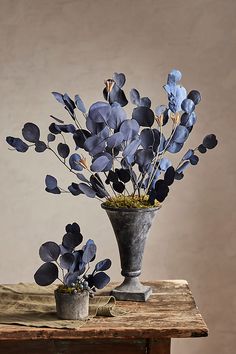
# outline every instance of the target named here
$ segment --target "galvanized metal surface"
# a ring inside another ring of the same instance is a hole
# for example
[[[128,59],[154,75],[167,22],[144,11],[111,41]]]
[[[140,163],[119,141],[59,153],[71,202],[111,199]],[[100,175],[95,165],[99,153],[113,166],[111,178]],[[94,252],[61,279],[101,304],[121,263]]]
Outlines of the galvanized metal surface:
[[[64,293],[60,292],[56,289],[54,293],[55,294],[56,306],[57,314],[60,319],[71,320],[75,320],[84,319],[88,317],[89,311],[89,294],[87,291],[79,292],[75,294]]]
[[[120,286],[113,290],[112,294],[119,300],[142,301],[146,301],[151,294],[151,290],[150,287],[144,287],[139,281],[138,277],[141,273],[142,262],[145,245],[152,223],[158,209],[159,208],[135,209],[121,209],[108,207],[102,204],[102,208],[105,209],[110,220],[115,234],[119,249],[121,265],[121,274],[126,278]]]

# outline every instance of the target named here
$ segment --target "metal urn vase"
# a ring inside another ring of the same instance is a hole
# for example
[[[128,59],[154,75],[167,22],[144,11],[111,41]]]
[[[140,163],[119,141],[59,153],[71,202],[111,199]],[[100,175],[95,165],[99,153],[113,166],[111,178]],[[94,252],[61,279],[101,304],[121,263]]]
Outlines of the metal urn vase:
[[[146,240],[153,220],[159,208],[158,207],[154,208],[117,208],[109,207],[102,203],[102,208],[105,209],[110,220],[115,234],[119,249],[121,265],[121,275],[125,278],[122,284],[112,290],[112,295],[118,300],[141,301],[146,301],[152,293],[151,287],[142,285],[139,280],[139,277],[141,273],[142,261]]]

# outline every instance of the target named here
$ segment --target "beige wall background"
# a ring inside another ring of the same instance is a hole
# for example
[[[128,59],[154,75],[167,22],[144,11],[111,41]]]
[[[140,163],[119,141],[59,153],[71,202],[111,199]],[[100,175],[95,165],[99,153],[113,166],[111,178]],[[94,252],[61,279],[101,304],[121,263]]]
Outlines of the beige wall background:
[[[45,137],[50,122],[49,114],[66,117],[63,109],[51,96],[50,91],[67,92],[72,95],[80,93],[87,106],[102,97],[103,80],[111,76],[114,71],[123,72],[127,75],[126,93],[134,86],[151,98],[154,105],[166,102],[166,97],[161,87],[165,82],[167,74],[173,67],[183,71],[183,84],[189,89],[200,89],[203,99],[198,109],[198,121],[186,148],[196,146],[207,133],[215,132],[220,140],[217,148],[202,156],[199,165],[188,170],[184,180],[174,185],[169,196],[154,223],[146,249],[143,270],[142,279],[187,279],[210,330],[210,338],[178,340],[173,340],[173,353],[178,354],[216,353],[231,354],[235,353],[236,325],[235,269],[236,263],[235,213],[235,125],[236,59],[235,55],[236,33],[235,17],[236,5],[235,0],[95,0],[0,0],[0,35],[1,145],[1,221],[0,282],[32,281],[33,274],[40,263],[38,252],[39,245],[48,239],[59,241],[63,234],[66,223],[76,221],[80,223],[84,235],[95,239],[99,248],[100,257],[112,256],[113,266],[110,273],[113,280],[121,280],[117,247],[108,219],[96,201],[67,195],[53,196],[44,192],[44,178],[47,173],[57,176],[65,187],[72,179],[49,153],[39,154],[30,151],[25,155],[8,151],[4,136],[17,135],[26,121],[38,122]]]

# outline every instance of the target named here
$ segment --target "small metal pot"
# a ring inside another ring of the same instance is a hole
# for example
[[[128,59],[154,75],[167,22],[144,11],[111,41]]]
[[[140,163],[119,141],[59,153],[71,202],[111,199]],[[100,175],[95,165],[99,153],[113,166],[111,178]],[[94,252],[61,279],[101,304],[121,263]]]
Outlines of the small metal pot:
[[[66,320],[80,320],[84,319],[88,317],[89,311],[89,293],[86,291],[79,292],[74,294],[60,292],[57,288],[54,293],[55,295],[56,305],[56,309],[58,318]]]

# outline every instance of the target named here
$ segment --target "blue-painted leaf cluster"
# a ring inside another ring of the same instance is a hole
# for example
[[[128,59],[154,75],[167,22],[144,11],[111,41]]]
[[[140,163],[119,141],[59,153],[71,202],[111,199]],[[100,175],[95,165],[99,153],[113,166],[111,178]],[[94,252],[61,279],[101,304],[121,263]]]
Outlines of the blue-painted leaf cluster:
[[[11,136],[6,137],[6,142],[17,151],[20,152],[26,152],[29,148],[30,146],[34,146],[36,152],[43,152],[47,149],[47,145],[42,141],[40,139],[40,130],[38,126],[36,124],[27,122],[29,123],[25,123],[24,127],[22,129],[22,135],[25,140],[31,144],[26,143],[20,138],[11,137]]]
[[[130,102],[134,105],[131,112],[127,114],[125,107],[128,103],[124,88],[127,79],[123,73],[114,73],[112,78],[105,80],[105,87],[103,91],[104,100],[99,100],[86,107],[81,97],[77,94],[73,99],[66,93],[52,92],[53,96],[67,111],[72,121],[68,122],[64,119],[49,115],[54,120],[49,126],[49,132],[45,142],[41,140],[39,127],[33,123],[26,123],[22,130],[22,138],[9,136],[5,139],[11,148],[20,152],[25,152],[32,147],[38,152],[42,153],[47,150],[58,158],[75,178],[67,188],[63,189],[58,186],[56,178],[47,174],[45,181],[47,192],[54,194],[68,193],[74,196],[84,195],[90,198],[103,199],[108,199],[117,194],[142,195],[148,195],[152,204],[156,200],[163,201],[168,194],[172,179],[181,180],[184,176],[185,171],[188,167],[197,165],[199,161],[199,154],[203,154],[217,145],[217,137],[213,134],[206,135],[201,144],[185,153],[178,165],[174,169],[169,155],[178,153],[183,149],[197,122],[196,106],[201,102],[201,94],[196,90],[187,91],[181,83],[182,75],[179,70],[174,69],[168,75],[164,89],[167,94],[167,104],[158,104],[153,110],[151,101],[147,96],[142,97],[137,89],[133,88],[129,94]]]
[[[59,245],[53,241],[49,241],[42,244],[39,250],[39,255],[44,264],[40,266],[34,275],[35,282],[41,286],[46,286],[52,284],[55,280],[60,279],[66,287],[73,288],[75,292],[85,290],[91,293],[96,289],[101,289],[109,283],[110,277],[104,272],[111,267],[111,259],[105,259],[96,263],[93,271],[90,270],[90,263],[95,260],[97,248],[93,240],[89,239],[83,247],[78,250],[77,247],[83,243],[83,237],[79,226],[75,221],[74,223],[66,225],[65,230],[66,232],[62,239],[62,244]],[[63,270],[61,279],[59,276],[59,271],[58,266]],[[53,181],[49,180],[49,182],[54,188]]]

